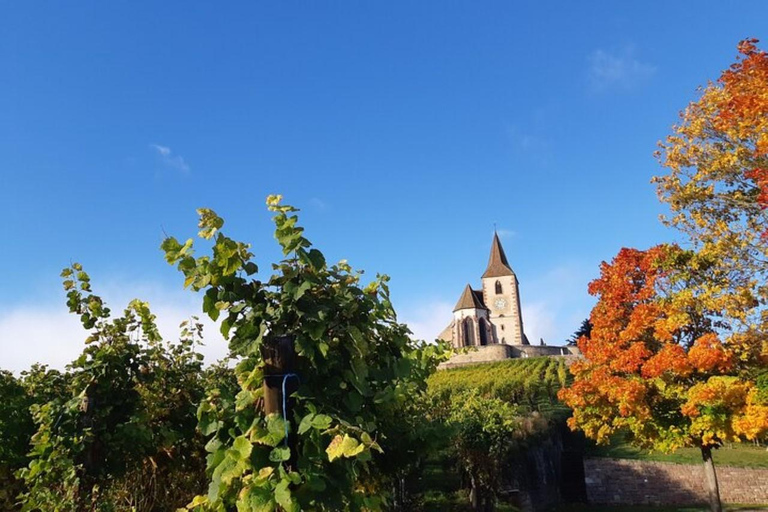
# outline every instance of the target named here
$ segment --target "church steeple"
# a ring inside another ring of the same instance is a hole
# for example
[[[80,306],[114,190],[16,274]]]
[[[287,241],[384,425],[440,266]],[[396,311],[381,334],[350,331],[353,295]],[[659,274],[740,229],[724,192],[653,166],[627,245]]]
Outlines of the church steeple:
[[[497,233],[495,231],[492,243],[491,252],[487,268],[481,278],[486,278],[506,276],[512,276],[514,274],[508,262]]]

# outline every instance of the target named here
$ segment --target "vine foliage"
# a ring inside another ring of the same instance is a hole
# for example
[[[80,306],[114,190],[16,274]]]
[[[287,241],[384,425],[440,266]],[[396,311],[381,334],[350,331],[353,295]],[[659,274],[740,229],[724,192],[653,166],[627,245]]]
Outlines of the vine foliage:
[[[161,243],[168,262],[178,267],[185,277],[185,286],[204,292],[202,308],[213,320],[221,320],[221,332],[229,341],[230,356],[240,359],[235,371],[240,388],[233,402],[216,392],[204,399],[198,411],[201,431],[210,438],[207,445],[210,482],[207,494],[198,496],[186,507],[193,510],[286,511],[311,510],[379,510],[386,503],[389,481],[387,460],[406,449],[394,435],[416,397],[426,393],[426,380],[446,354],[442,346],[414,343],[406,326],[399,323],[389,297],[388,276],[379,275],[367,285],[361,284],[361,271],[355,271],[344,261],[329,266],[322,253],[305,238],[294,207],[282,203],[280,195],[267,197],[268,210],[274,212],[275,236],[286,258],[272,266],[273,275],[261,281],[249,244],[233,240],[220,231],[225,221],[209,209],[199,209],[199,238],[213,242],[210,255],[196,257],[192,238],[183,243],[170,236]],[[299,388],[292,394],[293,408],[285,418],[282,414],[265,415],[261,407],[264,363],[260,350],[268,337],[286,335],[293,336]],[[297,440],[289,446],[285,432]]]
[[[189,494],[197,489],[203,454],[197,449],[195,407],[202,397],[201,355],[193,350],[200,337],[201,325],[184,323],[180,343],[166,345],[161,338],[147,303],[133,299],[120,317],[113,317],[102,299],[92,292],[89,276],[77,262],[62,271],[70,311],[79,316],[83,326],[89,333],[84,351],[68,368],[64,379],[38,366],[25,378],[29,393],[37,398],[30,409],[37,428],[32,438],[28,465],[17,472],[27,489],[18,497],[24,511],[52,510],[59,511],[149,511],[182,505]]]

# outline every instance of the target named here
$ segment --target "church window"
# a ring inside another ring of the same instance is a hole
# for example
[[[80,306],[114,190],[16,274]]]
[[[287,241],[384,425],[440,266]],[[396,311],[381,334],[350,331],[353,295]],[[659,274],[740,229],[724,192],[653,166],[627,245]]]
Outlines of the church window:
[[[479,331],[480,345],[484,346],[488,344],[487,329],[487,325],[484,318],[480,318],[479,323]]]
[[[498,295],[503,293],[501,282],[498,279],[495,284],[495,293]]]
[[[462,323],[463,337],[463,346],[474,346],[474,324],[470,318],[466,318]]]
[[[502,323],[501,328],[502,331],[505,330],[505,327]]]

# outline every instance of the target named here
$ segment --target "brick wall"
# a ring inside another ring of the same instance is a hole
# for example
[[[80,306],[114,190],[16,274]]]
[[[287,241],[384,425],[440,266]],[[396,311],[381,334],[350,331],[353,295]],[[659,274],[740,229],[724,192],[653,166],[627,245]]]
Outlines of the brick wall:
[[[677,505],[703,503],[707,501],[703,465],[691,465],[646,461],[624,460],[601,458],[585,458],[584,462],[587,496],[590,503],[645,504],[660,504]],[[716,466],[721,498],[724,503],[764,504],[768,502],[768,469]]]

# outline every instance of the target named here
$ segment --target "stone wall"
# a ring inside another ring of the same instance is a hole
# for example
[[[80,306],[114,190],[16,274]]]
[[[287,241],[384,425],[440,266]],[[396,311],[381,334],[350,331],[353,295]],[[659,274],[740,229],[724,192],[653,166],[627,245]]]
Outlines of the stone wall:
[[[571,360],[579,357],[578,348],[570,346],[555,346],[494,344],[492,345],[468,347],[466,351],[458,353],[445,363],[440,364],[439,369],[446,369],[474,364],[500,361],[511,358],[534,357],[548,356],[553,357],[565,357],[570,365]]]
[[[577,353],[578,348],[569,346],[532,345],[519,345],[513,347],[514,357],[530,357],[553,356],[562,356],[573,355]]]
[[[584,463],[586,487],[588,502],[598,504],[619,504],[634,505],[651,504],[684,505],[707,503],[707,495],[703,465],[692,465],[647,461],[608,459],[610,458],[585,458]],[[716,466],[721,498],[724,503],[764,504],[768,502],[768,468],[743,468],[724,466]]]
[[[513,347],[509,345],[496,344],[498,345],[491,345],[474,347],[463,353],[455,354],[448,362],[440,364],[439,369],[445,369],[463,366],[480,363],[499,361],[515,357],[513,351]]]

